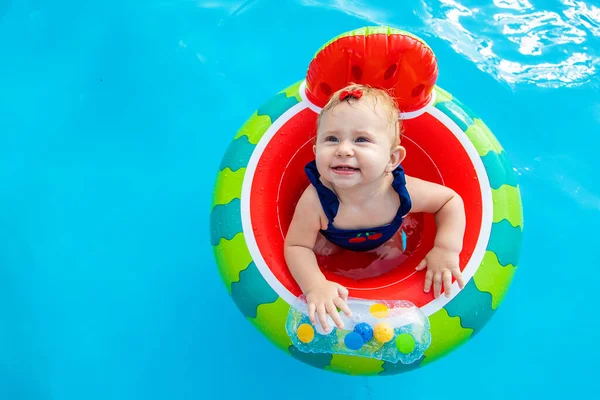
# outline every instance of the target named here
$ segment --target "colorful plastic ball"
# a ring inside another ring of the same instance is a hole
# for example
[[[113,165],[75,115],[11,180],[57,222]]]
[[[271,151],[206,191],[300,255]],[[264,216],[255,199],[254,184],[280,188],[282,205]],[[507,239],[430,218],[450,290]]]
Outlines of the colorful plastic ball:
[[[310,343],[313,339],[315,334],[314,331],[313,327],[310,325],[305,323],[300,325],[297,330],[297,335],[299,340],[304,343]]]
[[[396,346],[399,351],[403,354],[408,354],[412,352],[414,350],[415,346],[415,341],[412,335],[411,335],[407,333],[401,333],[396,339]]]
[[[387,317],[389,310],[389,308],[384,304],[379,303],[375,303],[370,306],[370,314],[379,319],[382,319]]]
[[[362,347],[364,343],[363,339],[361,335],[355,332],[351,332],[346,335],[344,339],[344,343],[347,348],[351,350],[358,350]]]
[[[373,337],[373,329],[368,323],[362,322],[354,326],[354,332],[358,333],[362,338],[365,343],[370,341]]]
[[[382,343],[386,343],[393,339],[394,335],[393,329],[387,322],[382,322],[375,325],[374,331],[374,335],[375,339]]]

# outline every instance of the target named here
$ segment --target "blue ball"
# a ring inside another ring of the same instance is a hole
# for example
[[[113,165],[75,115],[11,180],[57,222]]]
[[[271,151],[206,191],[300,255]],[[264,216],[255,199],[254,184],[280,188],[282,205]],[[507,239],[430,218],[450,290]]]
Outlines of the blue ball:
[[[363,322],[361,322],[354,327],[354,332],[360,335],[365,343],[369,341],[373,338],[373,330],[371,326],[367,323]]]
[[[364,343],[363,339],[360,334],[359,334],[355,332],[351,332],[346,335],[344,339],[344,343],[347,348],[351,350],[358,350],[362,347]]]

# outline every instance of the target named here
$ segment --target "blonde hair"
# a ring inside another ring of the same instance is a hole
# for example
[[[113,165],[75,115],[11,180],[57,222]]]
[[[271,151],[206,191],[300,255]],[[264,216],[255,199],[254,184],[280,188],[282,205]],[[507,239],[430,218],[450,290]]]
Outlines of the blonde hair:
[[[322,117],[322,116],[341,103],[347,101],[350,105],[365,98],[374,99],[374,108],[379,101],[386,114],[385,116],[389,123],[394,124],[394,135],[393,148],[399,146],[403,130],[403,126],[399,118],[400,110],[394,98],[386,90],[375,88],[370,86],[353,83],[333,93],[330,99],[320,112],[317,118],[317,131]],[[355,97],[349,96],[340,101],[340,94],[344,91],[352,91],[354,90],[362,90],[362,96],[360,100]]]

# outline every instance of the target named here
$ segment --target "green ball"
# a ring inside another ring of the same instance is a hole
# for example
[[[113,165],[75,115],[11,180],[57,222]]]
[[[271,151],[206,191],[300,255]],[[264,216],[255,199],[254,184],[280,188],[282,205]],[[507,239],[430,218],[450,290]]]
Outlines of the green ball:
[[[415,341],[412,335],[411,335],[407,333],[403,333],[399,335],[398,336],[396,340],[396,346],[399,351],[403,354],[408,354],[412,352],[414,350],[415,346]]]

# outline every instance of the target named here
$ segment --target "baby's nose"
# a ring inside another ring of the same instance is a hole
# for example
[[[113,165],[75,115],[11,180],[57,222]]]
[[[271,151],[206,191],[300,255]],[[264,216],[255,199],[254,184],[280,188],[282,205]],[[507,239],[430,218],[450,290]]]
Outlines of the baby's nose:
[[[353,151],[353,148],[351,144],[344,141],[342,141],[338,147],[338,153],[342,155],[351,155]]]

